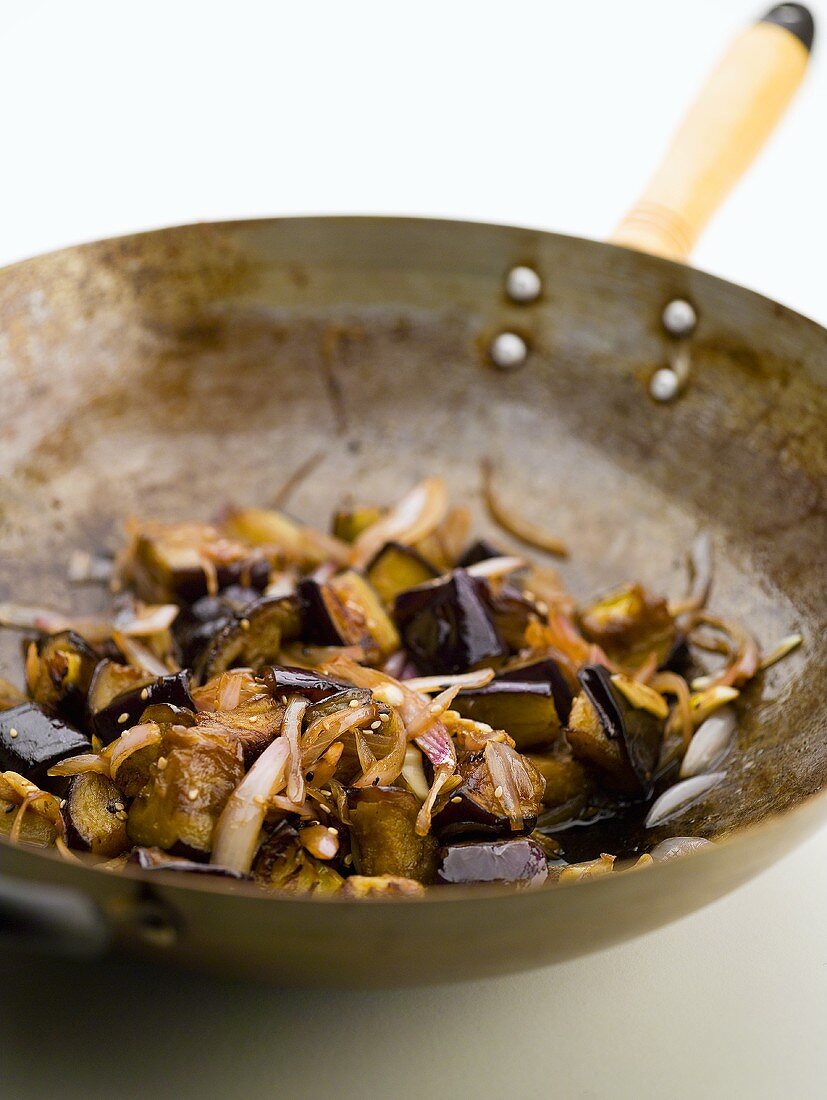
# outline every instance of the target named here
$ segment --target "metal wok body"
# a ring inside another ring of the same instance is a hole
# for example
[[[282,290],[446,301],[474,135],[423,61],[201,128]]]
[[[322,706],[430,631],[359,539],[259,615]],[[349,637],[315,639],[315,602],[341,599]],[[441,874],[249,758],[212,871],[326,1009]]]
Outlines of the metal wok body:
[[[778,304],[690,268],[613,246],[528,230],[466,223],[384,218],[305,218],[180,227],[68,249],[0,271],[0,525],[0,598],[90,611],[106,595],[66,586],[67,548],[115,547],[126,515],[206,518],[224,501],[266,503],[291,471],[316,451],[325,457],[293,495],[291,510],[322,525],[344,495],[389,501],[424,474],[439,473],[487,526],[479,500],[479,460],[492,457],[510,502],[569,541],[574,553],[561,572],[579,596],[631,578],[676,595],[683,591],[687,547],[701,529],[711,533],[716,553],[714,608],[748,623],[766,646],[795,629],[805,634],[804,648],[760,677],[744,694],[738,744],[724,783],[693,809],[652,836],[698,834],[723,840],[713,849],[642,873],[526,892],[436,890],[422,901],[362,903],[266,898],[243,886],[137,871],[117,876],[0,842],[5,888],[48,883],[56,922],[69,898],[91,951],[113,946],[287,982],[384,984],[484,976],[573,956],[657,926],[720,896],[764,867],[820,821],[827,804],[818,794],[827,776],[827,679],[822,662],[827,436],[827,332]],[[698,310],[689,387],[677,402],[658,406],[647,395],[646,380],[672,347],[659,317],[673,297],[688,298]],[[505,329],[522,334],[531,351],[524,367],[497,371],[485,355],[492,336]],[[529,264],[541,274],[544,294],[533,304],[517,305],[504,295],[504,275],[515,264]],[[6,634],[0,640],[4,674],[19,668],[19,641]]]

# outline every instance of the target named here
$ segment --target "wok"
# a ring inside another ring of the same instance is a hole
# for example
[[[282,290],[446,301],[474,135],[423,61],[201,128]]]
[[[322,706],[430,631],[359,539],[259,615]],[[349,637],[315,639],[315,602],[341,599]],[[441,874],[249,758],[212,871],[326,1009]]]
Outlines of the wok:
[[[125,516],[207,517],[221,501],[267,502],[286,475],[317,451],[325,458],[295,492],[291,508],[321,524],[347,489],[364,499],[391,500],[422,475],[441,472],[457,498],[478,501],[480,458],[497,461],[504,491],[523,513],[551,524],[575,549],[564,577],[578,595],[632,577],[665,591],[680,591],[687,548],[700,530],[710,532],[716,553],[714,607],[749,624],[766,646],[795,629],[804,633],[803,648],[756,680],[744,694],[738,744],[721,787],[651,838],[696,833],[719,841],[712,849],[643,872],[516,894],[492,887],[434,891],[422,899],[358,903],[260,895],[245,885],[134,870],[114,876],[42,851],[0,844],[0,915],[7,943],[91,955],[119,949],[286,982],[389,984],[484,976],[570,957],[653,928],[717,898],[762,870],[825,816],[827,681],[819,650],[824,633],[825,473],[827,469],[827,332],[789,309],[681,263],[699,229],[771,127],[804,71],[812,26],[802,8],[785,4],[735,43],[687,119],[645,197],[609,244],[513,227],[405,218],[294,218],[183,226],[71,248],[0,270],[2,429],[0,598],[94,611],[91,593],[66,587],[66,549],[112,546]],[[663,328],[663,308],[676,298],[692,303],[698,326],[680,339]],[[514,265],[529,266],[543,281],[538,298],[516,302],[504,285]],[[521,336],[528,354],[497,370],[488,350],[503,331]],[[671,362],[682,385],[676,400],[657,402],[648,393],[653,372]],[[20,642],[4,633],[0,658],[7,671],[18,667]]]

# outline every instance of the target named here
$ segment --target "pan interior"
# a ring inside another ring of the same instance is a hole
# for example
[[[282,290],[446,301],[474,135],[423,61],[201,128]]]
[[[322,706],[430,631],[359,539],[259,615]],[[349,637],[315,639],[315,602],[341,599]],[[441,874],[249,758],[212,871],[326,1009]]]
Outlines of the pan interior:
[[[565,538],[574,552],[560,573],[579,597],[631,578],[675,596],[685,591],[687,549],[700,530],[709,531],[717,554],[712,606],[748,624],[766,648],[796,629],[806,636],[802,650],[762,676],[744,693],[738,744],[724,784],[666,831],[721,835],[801,800],[822,787],[827,770],[824,669],[819,667],[824,611],[827,340],[823,329],[755,295],[674,264],[589,242],[503,227],[382,218],[277,220],[173,229],[72,249],[0,271],[0,442],[0,598],[87,611],[103,604],[104,593],[67,586],[68,551],[115,549],[125,517],[208,518],[224,502],[267,504],[293,470],[314,454],[323,457],[291,498],[290,511],[322,525],[344,497],[390,502],[420,477],[438,472],[448,480],[455,500],[471,503],[478,530],[495,538],[479,502],[479,460],[493,458],[502,489],[517,509]],[[692,382],[679,402],[658,406],[646,396],[646,378],[674,349],[659,324],[662,307],[676,295],[692,299],[701,320],[691,346]],[[484,352],[492,336],[503,329],[521,332],[532,349],[526,366],[511,373],[494,370]],[[516,306],[503,296],[504,274],[516,263],[531,263],[543,276],[544,296],[531,306]],[[19,679],[19,643],[6,633],[0,640],[0,674]]]

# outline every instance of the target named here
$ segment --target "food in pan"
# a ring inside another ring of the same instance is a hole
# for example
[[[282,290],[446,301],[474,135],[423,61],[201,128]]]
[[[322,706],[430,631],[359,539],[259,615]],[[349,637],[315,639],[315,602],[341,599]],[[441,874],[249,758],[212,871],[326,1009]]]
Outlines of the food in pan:
[[[790,638],[764,660],[749,632],[706,611],[710,569],[703,543],[696,552],[694,585],[688,598],[671,603],[634,582],[578,604],[555,571],[528,559],[525,546],[565,555],[566,546],[512,513],[485,470],[484,499],[490,514],[520,551],[471,539],[469,510],[451,506],[443,481],[429,477],[391,507],[360,505],[339,510],[327,535],[269,509],[228,509],[213,523],[129,522],[125,547],[111,571],[114,600],[110,618],[77,620],[48,611],[3,605],[4,624],[24,630],[25,692],[0,682],[0,832],[18,842],[55,847],[67,859],[84,859],[110,871],[131,863],[145,870],[250,880],[267,892],[367,898],[408,896],[452,885],[505,883],[524,888],[550,881],[577,881],[669,858],[707,843],[701,837],[625,843],[624,824],[662,825],[721,780],[737,725],[735,702],[744,684],[801,640]],[[74,579],[101,578],[107,570],[81,556],[72,561]],[[616,823],[613,849],[603,850],[606,821]]]

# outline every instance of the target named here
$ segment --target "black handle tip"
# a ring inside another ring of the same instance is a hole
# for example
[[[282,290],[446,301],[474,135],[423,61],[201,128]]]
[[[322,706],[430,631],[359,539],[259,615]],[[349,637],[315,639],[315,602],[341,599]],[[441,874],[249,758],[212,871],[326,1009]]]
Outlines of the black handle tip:
[[[807,50],[811,50],[815,34],[814,18],[808,8],[801,4],[795,3],[782,3],[769,11],[761,21],[775,24],[781,26],[800,40]]]

